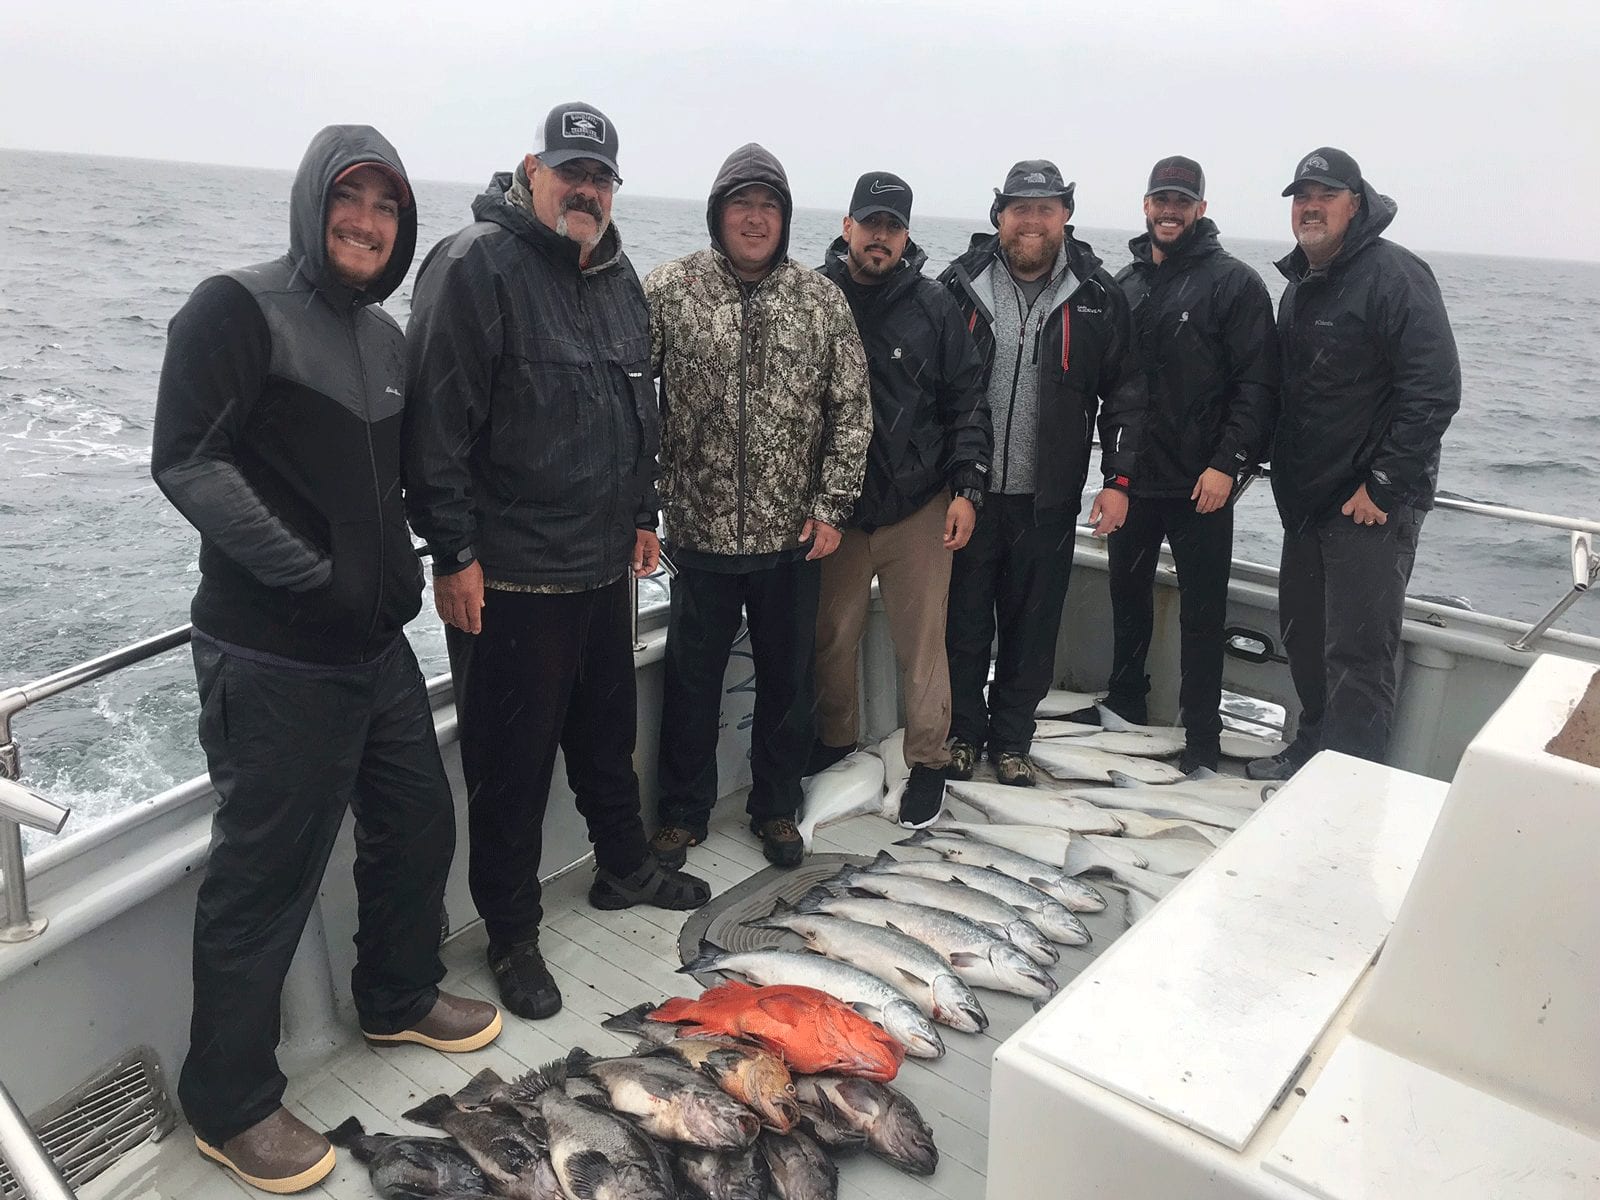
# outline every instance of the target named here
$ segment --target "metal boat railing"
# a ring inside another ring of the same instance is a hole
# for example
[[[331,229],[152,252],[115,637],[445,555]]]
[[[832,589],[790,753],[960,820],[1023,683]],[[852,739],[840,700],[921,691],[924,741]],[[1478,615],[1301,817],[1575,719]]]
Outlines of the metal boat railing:
[[[74,1200],[75,1194],[24,1115],[4,1086],[0,1083],[0,1156],[25,1200]]]
[[[185,625],[94,658],[33,682],[0,692],[0,870],[4,876],[5,909],[0,942],[24,941],[40,935],[48,921],[29,913],[26,890],[26,870],[21,847],[21,825],[59,834],[71,810],[21,786],[21,755],[12,730],[12,718],[41,700],[97,680],[188,643],[192,627]],[[1600,556],[1592,552],[1592,540],[1600,536],[1600,521],[1554,515],[1442,493],[1435,500],[1439,508],[1518,523],[1568,530],[1573,536],[1573,585],[1539,621],[1532,623],[1510,646],[1517,651],[1528,651],[1562,614],[1600,579]],[[631,635],[635,652],[643,648],[639,638],[639,580],[629,572],[632,609]],[[677,570],[666,553],[661,554],[661,571],[671,577]],[[1241,495],[1252,480],[1247,478],[1238,489]]]

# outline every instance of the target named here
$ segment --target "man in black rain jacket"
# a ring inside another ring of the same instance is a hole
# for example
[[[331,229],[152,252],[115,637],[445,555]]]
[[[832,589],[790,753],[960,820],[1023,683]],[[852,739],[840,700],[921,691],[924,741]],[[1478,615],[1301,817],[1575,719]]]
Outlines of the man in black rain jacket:
[[[873,427],[862,491],[838,549],[823,561],[817,624],[816,667],[817,743],[810,768],[818,770],[853,750],[858,734],[858,647],[866,621],[872,578],[877,576],[899,663],[905,714],[904,761],[911,771],[899,808],[900,823],[914,829],[934,820],[942,804],[950,714],[950,686],[944,639],[952,553],[964,547],[976,522],[991,450],[991,429],[979,362],[963,316],[946,288],[921,273],[927,257],[909,237],[912,191],[904,179],[886,172],[869,172],[858,180],[842,235],[830,248],[821,270],[846,296],[860,332],[869,364]]]
[[[456,828],[425,685],[401,627],[419,610],[422,579],[399,500],[399,463],[405,355],[400,328],[378,306],[405,278],[415,247],[417,210],[394,147],[369,126],[331,126],[311,141],[292,187],[288,255],[204,281],[171,322],[155,417],[151,472],[164,493],[201,534],[200,583],[192,605],[192,645],[201,702],[199,736],[219,799],[210,857],[195,911],[192,1038],[177,1090],[200,1150],[255,1186],[279,1193],[307,1189],[333,1169],[335,1152],[324,1138],[281,1107],[286,1081],[275,1060],[282,986],[348,805],[355,812],[358,924],[352,992],[363,1032],[372,1041],[411,1041],[454,1052],[480,1048],[500,1032],[495,1006],[438,992],[441,907]]]
[[[1276,265],[1290,282],[1279,303],[1278,324],[1282,354],[1282,402],[1271,456],[1273,489],[1285,530],[1280,575],[1280,621],[1301,710],[1295,739],[1281,755],[1249,764],[1252,778],[1285,778],[1321,748],[1381,761],[1387,750],[1396,692],[1396,668],[1406,592],[1423,517],[1433,503],[1443,435],[1460,404],[1461,378],[1455,343],[1437,283],[1426,262],[1382,236],[1398,207],[1365,181],[1353,157],[1325,146],[1302,159],[1284,196],[1294,196],[1291,221],[1298,247]]]
[[[614,909],[644,902],[682,910],[703,904],[710,892],[702,881],[660,867],[647,851],[635,771],[636,695],[628,573],[649,574],[658,561],[656,478],[658,423],[650,370],[648,311],[641,286],[609,214],[618,176],[616,127],[593,106],[573,101],[550,110],[539,148],[473,200],[474,223],[435,246],[419,273],[408,336],[410,390],[405,437],[406,505],[413,525],[433,549],[436,607],[446,627],[460,720],[463,770],[469,793],[469,885],[489,938],[488,957],[504,1006],[519,1016],[545,1019],[560,1009],[561,995],[538,950],[543,823],[558,750],[597,857],[591,904]]]
[[[953,561],[946,640],[952,688],[951,777],[967,778],[985,744],[1002,782],[1031,787],[1037,779],[1027,752],[1035,730],[1034,712],[1053,679],[1055,651],[1075,543],[1075,521],[1089,468],[1096,421],[1101,433],[1103,485],[1088,516],[1100,536],[1119,528],[1126,514],[1143,390],[1123,383],[1123,360],[1129,337],[1127,301],[1090,247],[1072,236],[1072,187],[1047,160],[1015,163],[990,212],[998,235],[974,235],[971,247],[939,277],[955,296],[977,344],[993,425],[993,457],[984,503],[971,539]],[[986,706],[983,692],[998,620],[999,642]]]
[[[1182,769],[1217,768],[1226,609],[1233,537],[1232,496],[1240,474],[1255,469],[1264,455],[1276,401],[1278,362],[1271,298],[1257,272],[1222,250],[1215,224],[1205,216],[1204,173],[1196,161],[1175,155],[1153,167],[1143,204],[1148,233],[1129,242],[1135,260],[1116,277],[1131,306],[1132,346],[1128,371],[1141,377],[1148,397],[1126,523],[1107,540],[1115,630],[1113,663],[1105,705],[1131,721],[1147,722],[1145,660],[1153,632],[1153,583],[1163,537],[1169,542],[1181,586],[1180,715],[1187,734]]]

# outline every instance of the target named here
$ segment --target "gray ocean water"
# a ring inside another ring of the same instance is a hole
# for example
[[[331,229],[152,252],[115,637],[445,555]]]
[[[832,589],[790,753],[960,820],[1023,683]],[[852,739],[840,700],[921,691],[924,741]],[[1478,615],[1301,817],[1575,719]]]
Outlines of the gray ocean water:
[[[0,690],[185,622],[196,575],[197,537],[157,491],[147,474],[151,421],[167,322],[197,282],[216,271],[276,257],[287,245],[288,172],[0,150],[0,641]],[[1447,301],[1464,366],[1465,400],[1445,442],[1442,486],[1482,499],[1593,518],[1600,507],[1600,264],[1428,253]],[[17,720],[25,781],[77,806],[71,831],[204,770],[194,738],[193,681],[186,652],[176,652],[99,684],[45,702]],[[1412,590],[1464,596],[1478,609],[1531,622],[1567,587],[1565,534],[1436,512],[1424,529]],[[706,242],[703,202],[642,197],[625,188],[616,198],[615,218],[639,274]],[[973,220],[916,218],[914,233],[935,272],[966,247],[970,232],[987,228],[987,178],[973,180]],[[416,185],[421,225],[419,252],[466,222],[477,184],[423,182]],[[1123,211],[1085,206],[1078,231],[1115,271],[1128,260],[1126,245],[1138,216],[1136,196]],[[1276,564],[1279,526],[1264,484],[1242,500],[1236,554]],[[839,213],[802,210],[796,214],[790,253],[815,264],[839,228]],[[1258,269],[1276,297],[1284,282],[1272,265],[1289,243],[1228,237],[1227,212],[1213,209],[1229,249]],[[429,603],[409,631],[429,674],[444,668],[443,643]],[[1562,626],[1600,636],[1600,599],[1584,599]],[[1408,224],[1402,195],[1393,238],[1421,250],[1429,230]],[[410,279],[386,307],[404,324],[411,294]]]

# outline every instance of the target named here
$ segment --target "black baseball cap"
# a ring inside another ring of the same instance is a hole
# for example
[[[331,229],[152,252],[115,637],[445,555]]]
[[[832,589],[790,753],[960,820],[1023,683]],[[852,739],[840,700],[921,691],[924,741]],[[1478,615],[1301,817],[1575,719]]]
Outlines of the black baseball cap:
[[[1151,171],[1145,195],[1147,197],[1161,191],[1177,192],[1197,201],[1204,201],[1205,179],[1202,168],[1195,160],[1182,156],[1169,156],[1157,162]]]
[[[601,163],[620,179],[620,171],[617,164],[618,140],[614,124],[595,107],[581,101],[559,104],[549,112],[544,122],[541,140],[534,152],[542,162],[553,167],[575,159],[588,158]]]
[[[902,178],[894,174],[880,171],[862,175],[855,186],[850,203],[849,216],[855,222],[877,213],[886,213],[895,216],[909,227],[912,203],[912,190]]]
[[[1297,166],[1294,179],[1281,193],[1286,197],[1291,196],[1301,182],[1316,182],[1332,188],[1359,191],[1362,185],[1361,171],[1356,160],[1344,151],[1329,147],[1320,147],[1302,158]]]
[[[1010,168],[1003,187],[994,189],[995,198],[991,206],[990,222],[997,227],[1000,212],[1011,199],[1060,197],[1069,209],[1073,207],[1073,195],[1075,183],[1065,183],[1058,168],[1049,160],[1021,160]]]

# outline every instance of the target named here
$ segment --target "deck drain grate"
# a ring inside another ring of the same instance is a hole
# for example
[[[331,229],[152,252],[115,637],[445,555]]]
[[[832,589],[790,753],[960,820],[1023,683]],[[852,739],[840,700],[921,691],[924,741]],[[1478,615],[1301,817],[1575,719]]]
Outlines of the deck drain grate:
[[[100,1174],[138,1145],[172,1131],[177,1119],[166,1089],[163,1076],[152,1049],[141,1046],[110,1064],[29,1120],[62,1174],[74,1188]],[[0,1160],[0,1196],[7,1200],[23,1196],[7,1165]]]

